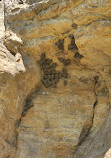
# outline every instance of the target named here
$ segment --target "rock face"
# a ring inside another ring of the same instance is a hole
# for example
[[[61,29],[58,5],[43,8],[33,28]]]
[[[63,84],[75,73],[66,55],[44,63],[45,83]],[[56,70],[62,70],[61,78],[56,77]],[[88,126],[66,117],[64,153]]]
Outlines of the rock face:
[[[0,158],[110,158],[111,136],[111,111],[110,107],[111,103],[111,45],[111,4],[110,0],[42,0],[17,0],[19,1],[2,0],[0,3],[0,73],[0,152]]]

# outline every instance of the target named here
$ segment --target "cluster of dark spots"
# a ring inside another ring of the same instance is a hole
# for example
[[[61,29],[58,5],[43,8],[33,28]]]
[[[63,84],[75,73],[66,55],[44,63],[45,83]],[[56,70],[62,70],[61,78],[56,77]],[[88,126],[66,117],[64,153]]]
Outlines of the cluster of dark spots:
[[[54,73],[50,74],[46,74],[48,75],[44,74],[42,81],[42,82],[45,87],[46,88],[53,87],[51,88],[56,88],[58,83],[59,83],[59,81],[61,77],[62,76],[58,73]]]
[[[63,62],[64,66],[69,66],[71,62],[71,60],[69,59],[65,59],[61,57],[58,58],[58,59],[62,64]]]
[[[56,88],[58,83],[59,83],[59,82],[61,78],[61,73],[58,71],[56,71],[57,63],[55,62],[52,61],[54,60],[47,58],[46,57],[45,53],[42,53],[40,61],[39,61],[42,72],[43,70],[43,75],[42,84],[43,84],[45,88],[50,88],[48,87]]]
[[[62,77],[67,79],[68,78],[68,74],[67,69],[63,68],[62,71],[61,75]]]
[[[58,49],[63,50],[64,50],[64,39],[62,39],[58,40],[55,44],[57,45]]]
[[[75,42],[75,39],[72,33],[71,35],[70,33],[69,38],[71,38],[71,44],[68,45],[68,50],[76,50],[74,49],[78,50],[78,48]]]
[[[63,68],[62,71],[58,71],[56,70],[57,66],[57,63],[55,62],[52,61],[54,60],[47,58],[46,57],[45,53],[42,53],[41,56],[39,63],[42,71],[43,71],[43,73],[42,84],[43,84],[45,88],[49,88],[53,87],[51,88],[56,88],[58,83],[59,83],[60,79],[66,80],[68,77],[69,76],[66,68]],[[64,62],[65,60],[65,65],[67,65],[67,67],[70,63],[70,59],[65,59]],[[64,85],[66,86],[67,85],[67,81],[64,81]],[[60,61],[62,59],[61,57]]]
[[[85,56],[82,55],[78,52],[76,52],[74,56],[76,59],[81,59]]]
[[[77,24],[75,23],[74,22],[71,26],[75,29],[77,29]]]

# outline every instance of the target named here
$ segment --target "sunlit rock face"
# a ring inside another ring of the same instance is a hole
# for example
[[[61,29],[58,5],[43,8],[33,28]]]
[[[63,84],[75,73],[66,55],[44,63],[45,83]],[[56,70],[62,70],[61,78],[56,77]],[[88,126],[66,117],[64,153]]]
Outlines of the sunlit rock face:
[[[5,158],[88,158],[109,158],[111,143],[110,125],[111,119],[110,111],[111,91],[111,43],[111,4],[110,0],[42,0],[16,0],[5,0],[0,2],[0,27],[0,40],[0,104],[0,157]]]

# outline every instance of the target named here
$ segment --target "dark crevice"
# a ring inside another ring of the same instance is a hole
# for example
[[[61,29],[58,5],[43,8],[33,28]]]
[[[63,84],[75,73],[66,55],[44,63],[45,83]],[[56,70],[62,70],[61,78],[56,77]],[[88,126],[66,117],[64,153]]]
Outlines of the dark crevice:
[[[76,146],[76,151],[77,151],[79,146],[81,146],[81,145],[85,140],[87,136],[88,138],[88,134],[89,135],[93,125],[94,117],[94,112],[96,105],[97,107],[98,101],[98,96],[96,92],[96,86],[98,82],[99,77],[97,76],[95,76],[94,79],[94,91],[95,97],[95,101],[93,105],[93,112],[91,120],[91,123],[89,127],[87,128],[83,127],[83,128],[80,135],[77,147]]]
[[[14,57],[16,54],[7,48]]]
[[[78,147],[77,145],[76,150],[74,154],[74,158],[75,158],[79,157],[76,155],[80,155],[78,156],[82,158],[84,157],[85,158],[86,156],[87,155],[83,153],[86,149],[86,152],[89,144],[90,146],[91,141],[88,140],[94,139],[94,138],[94,134],[92,138],[91,135],[88,135],[91,134],[91,130],[93,126],[95,114],[95,111],[94,111],[96,107],[98,104],[98,93],[97,88],[100,83],[98,80],[99,78],[100,77],[96,76],[94,78],[94,87],[95,101],[93,105],[93,110],[92,121],[92,125],[90,129],[88,134],[87,133],[85,138],[84,136],[84,140],[79,144],[78,142]],[[108,96],[108,101],[109,99],[109,92],[105,79],[103,78],[103,79],[105,86],[106,88],[107,86]],[[100,129],[102,128],[102,130],[104,129],[104,125],[107,120],[109,115],[107,115],[104,121],[105,121]],[[90,151],[91,151],[93,146],[88,151],[87,157],[89,155]],[[98,141],[94,140],[93,145],[96,141],[97,144],[97,142]],[[109,107],[108,113],[110,112],[110,108]],[[98,75],[103,77],[100,72],[99,73],[101,75]],[[101,132],[99,133],[100,135],[101,138]],[[110,101],[108,102],[109,104],[110,106]],[[103,148],[104,143],[102,146]],[[101,146],[100,144],[99,147]],[[81,151],[82,149],[82,153]]]
[[[96,106],[98,103],[98,95],[96,91],[96,86],[98,83],[99,76],[95,76],[94,79],[94,92],[95,96],[96,100],[95,98],[95,103],[93,105],[93,116],[94,114],[94,110]]]
[[[18,143],[18,133],[17,129],[18,129],[21,123],[21,119],[23,118],[21,118],[15,122],[15,136],[16,140],[15,138],[16,142],[16,149],[17,151]]]
[[[36,94],[39,90],[40,90],[41,84],[40,87],[36,88],[34,92],[33,90],[33,93],[29,95],[26,99],[23,110],[21,115],[21,119],[20,117],[18,124],[19,126],[22,119],[22,117],[24,117],[30,108],[34,107],[34,105],[32,101]]]
[[[20,119],[15,121],[14,127],[17,128],[19,127],[21,122],[21,117]]]
[[[95,109],[95,108],[98,103],[98,101],[96,100],[93,106],[93,109]]]
[[[27,111],[32,107],[34,107],[33,103],[32,102],[32,98],[27,98],[26,101],[25,105],[22,112],[22,116],[21,114],[22,117],[26,115]]]
[[[34,107],[34,103],[33,105],[32,100],[35,96],[37,92],[38,93],[41,87],[41,84],[40,87],[36,88],[34,92],[33,90],[33,94],[32,92],[29,96],[27,96],[23,109],[21,114],[20,119],[16,120],[14,125],[15,129],[15,143],[16,141],[15,145],[17,151],[18,145],[18,133],[17,129],[20,127],[22,120],[22,119],[27,113],[30,108]]]
[[[18,133],[17,129],[18,129],[21,123],[22,117],[20,117],[20,119],[15,122],[15,130],[16,142],[16,151],[18,147]]]
[[[80,145],[81,147],[81,145],[85,140],[86,138],[89,134],[92,127],[92,123],[91,126],[88,128],[87,129],[83,128],[80,135],[78,144],[76,150],[77,150]]]

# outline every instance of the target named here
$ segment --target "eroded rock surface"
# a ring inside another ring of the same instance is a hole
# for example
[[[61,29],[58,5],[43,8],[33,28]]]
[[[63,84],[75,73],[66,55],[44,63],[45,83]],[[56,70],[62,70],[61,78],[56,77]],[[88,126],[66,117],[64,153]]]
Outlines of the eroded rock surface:
[[[0,2],[0,16],[1,14],[0,22],[1,26],[0,31],[0,37],[1,41],[0,46],[0,124],[0,157],[3,158],[104,158],[102,157],[108,158],[111,145],[111,132],[110,128],[111,116],[110,112],[111,96],[111,39],[111,4],[110,0],[46,0],[40,1],[42,0],[11,0],[5,0]]]

